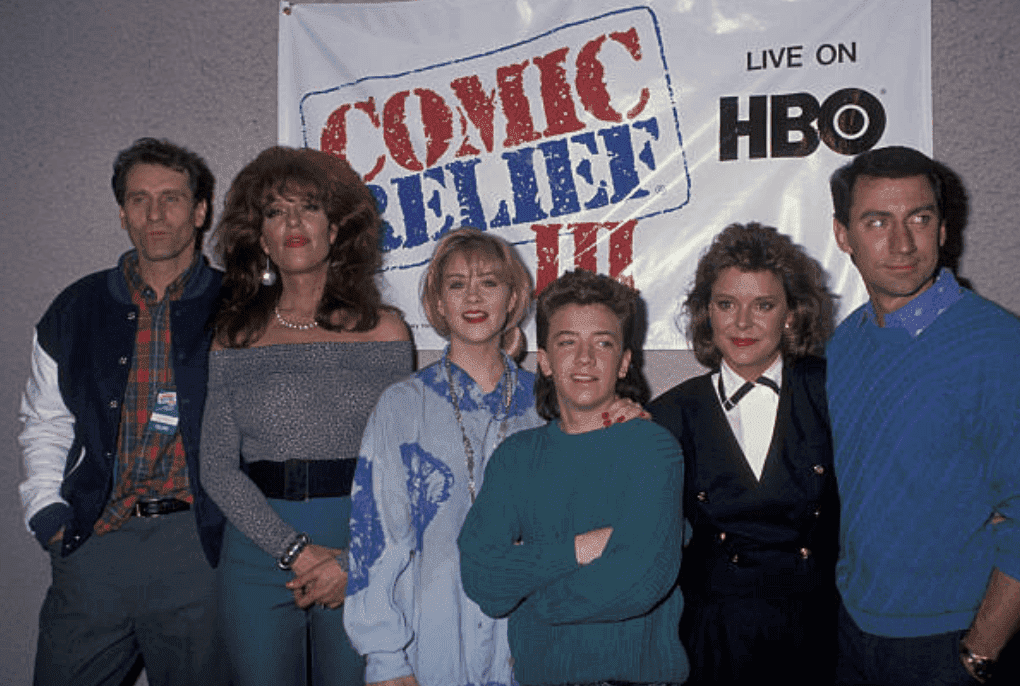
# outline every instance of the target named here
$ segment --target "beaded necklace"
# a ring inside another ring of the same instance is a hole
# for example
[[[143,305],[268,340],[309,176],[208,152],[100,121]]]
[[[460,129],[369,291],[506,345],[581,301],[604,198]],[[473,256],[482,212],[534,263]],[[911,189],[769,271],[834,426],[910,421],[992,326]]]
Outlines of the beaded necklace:
[[[291,329],[304,331],[318,327],[318,322],[314,319],[309,323],[294,323],[284,318],[281,314],[277,305],[274,309],[275,317],[279,324],[287,328]]]
[[[472,505],[476,498],[474,471],[474,451],[466,432],[453,379],[452,368],[448,352],[445,358],[445,369],[449,382],[451,399],[456,419],[462,436],[468,475],[468,486]],[[504,358],[504,372],[502,378],[504,385],[504,417],[498,430],[497,446],[503,441],[506,435],[509,412],[512,396],[512,387],[510,370]]]

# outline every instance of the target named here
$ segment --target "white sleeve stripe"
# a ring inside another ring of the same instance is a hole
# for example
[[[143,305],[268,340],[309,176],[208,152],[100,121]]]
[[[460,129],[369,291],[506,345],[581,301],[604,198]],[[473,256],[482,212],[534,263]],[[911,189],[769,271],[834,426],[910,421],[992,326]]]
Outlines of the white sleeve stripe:
[[[59,388],[57,363],[40,345],[36,333],[33,337],[31,372],[21,401],[19,417],[24,427],[17,437],[23,453],[24,479],[19,485],[26,527],[31,518],[42,509],[55,503],[67,503],[59,495],[68,453],[74,439],[74,417],[64,403]]]

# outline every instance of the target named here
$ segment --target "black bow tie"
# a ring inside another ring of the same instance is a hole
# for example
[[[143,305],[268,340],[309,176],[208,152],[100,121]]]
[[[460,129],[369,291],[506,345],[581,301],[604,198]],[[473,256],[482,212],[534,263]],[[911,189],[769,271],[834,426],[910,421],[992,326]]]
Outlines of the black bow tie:
[[[727,399],[724,387],[722,370],[720,372],[718,386],[719,393],[722,400],[723,406],[726,411],[732,410],[744,396],[752,390],[756,384],[765,386],[772,389],[778,395],[780,391],[778,384],[770,378],[761,375],[755,382],[746,381],[732,396]]]

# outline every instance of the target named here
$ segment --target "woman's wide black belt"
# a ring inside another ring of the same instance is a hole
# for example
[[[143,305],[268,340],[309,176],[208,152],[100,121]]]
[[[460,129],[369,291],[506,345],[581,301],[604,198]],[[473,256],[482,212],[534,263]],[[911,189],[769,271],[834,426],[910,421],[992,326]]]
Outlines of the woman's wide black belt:
[[[263,493],[268,498],[273,498],[299,501],[311,498],[349,496],[357,461],[356,459],[327,460],[299,460],[293,459],[282,462],[264,460],[243,464],[242,469]]]

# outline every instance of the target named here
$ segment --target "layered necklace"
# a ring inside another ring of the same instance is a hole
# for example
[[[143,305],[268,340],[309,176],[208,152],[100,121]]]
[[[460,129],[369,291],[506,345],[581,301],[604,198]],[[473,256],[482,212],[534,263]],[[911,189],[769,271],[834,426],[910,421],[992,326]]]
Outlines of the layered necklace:
[[[468,476],[468,485],[471,503],[473,504],[476,496],[474,470],[474,451],[465,429],[453,377],[450,358],[448,351],[445,357],[445,369],[449,384],[451,399],[455,416],[462,436]],[[504,389],[504,399],[503,417],[498,431],[497,446],[505,439],[513,388],[509,366],[503,358],[504,371],[502,378]],[[484,435],[483,437],[483,451],[484,449]]]
[[[274,307],[275,318],[280,325],[286,328],[303,331],[312,329],[318,327],[318,322],[314,319],[309,323],[296,323],[290,321],[281,316],[278,305]]]

